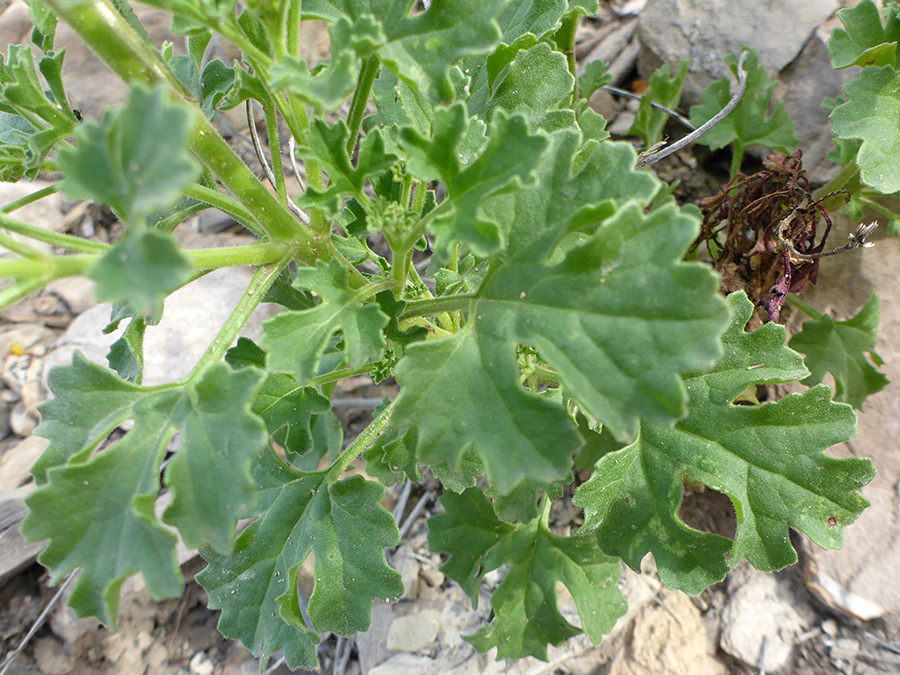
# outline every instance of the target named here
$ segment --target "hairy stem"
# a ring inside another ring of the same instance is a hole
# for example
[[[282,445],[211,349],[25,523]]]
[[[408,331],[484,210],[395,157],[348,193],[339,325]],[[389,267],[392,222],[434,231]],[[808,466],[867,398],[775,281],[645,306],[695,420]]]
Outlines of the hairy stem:
[[[350,130],[350,137],[348,141],[348,154],[352,157],[358,138],[359,130],[375,77],[377,75],[380,64],[377,56],[373,55],[363,60],[356,89],[353,96],[347,123]]]
[[[235,340],[252,313],[262,300],[266,292],[294,257],[295,247],[287,250],[278,262],[258,268],[250,284],[230,316],[206,351],[192,370],[187,380],[194,379],[210,366],[219,361]]]
[[[392,401],[346,449],[334,462],[328,471],[328,482],[334,482],[350,465],[384,430],[389,422],[394,403]]]
[[[471,303],[478,297],[474,294],[457,294],[459,295],[446,296],[422,300],[418,300],[407,303],[406,307],[398,319],[403,320],[418,316],[433,315],[448,312],[469,309]]]

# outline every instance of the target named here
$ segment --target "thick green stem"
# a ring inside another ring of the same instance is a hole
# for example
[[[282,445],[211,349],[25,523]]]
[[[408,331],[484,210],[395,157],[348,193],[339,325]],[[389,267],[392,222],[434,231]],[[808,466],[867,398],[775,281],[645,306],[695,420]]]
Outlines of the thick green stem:
[[[41,279],[46,283],[54,279],[69,276],[82,275],[99,257],[95,255],[85,255],[48,256],[43,258],[24,258],[0,259],[0,278]]]
[[[328,471],[328,482],[335,482],[340,476],[350,465],[384,430],[389,422],[394,403],[389,404],[348,447],[335,461]]]
[[[46,257],[44,253],[25,243],[18,241],[12,237],[0,231],[0,246],[14,253],[27,258],[32,258],[40,260]]]
[[[261,265],[275,263],[283,257],[290,248],[281,242],[266,242],[241,246],[186,250],[185,252],[191,260],[195,269],[212,269],[230,266],[253,265]]]
[[[352,99],[347,124],[350,130],[350,137],[348,141],[348,154],[352,157],[357,142],[359,131],[374,80],[378,72],[380,64],[377,56],[373,55],[364,59],[361,68],[356,89]]]
[[[128,84],[139,82],[150,84],[167,83],[194,111],[195,123],[193,150],[198,157],[254,216],[254,221],[275,240],[299,243],[298,257],[309,264],[316,259],[311,233],[297,221],[260,182],[222,138],[159,56],[147,45],[107,0],[102,0],[81,4],[49,0],[53,9],[109,67]]]
[[[302,0],[289,0],[289,10],[287,16],[286,37],[288,54],[299,59],[300,51],[300,34],[301,16]]]
[[[295,248],[291,247],[278,262],[258,268],[249,286],[228,319],[206,351],[192,370],[187,380],[194,379],[210,366],[219,361],[230,347],[269,288],[275,281],[284,268],[290,263],[294,256]]]
[[[457,294],[459,295],[445,296],[436,298],[414,301],[409,302],[399,318],[399,320],[403,320],[418,316],[433,315],[452,311],[465,310],[469,309],[471,302],[475,300],[477,296],[473,294]]]

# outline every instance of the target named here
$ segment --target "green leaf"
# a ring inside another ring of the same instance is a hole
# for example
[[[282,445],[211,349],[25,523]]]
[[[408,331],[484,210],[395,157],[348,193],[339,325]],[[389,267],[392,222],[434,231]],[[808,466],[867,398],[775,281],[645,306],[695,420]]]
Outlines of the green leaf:
[[[65,175],[59,187],[69,198],[97,201],[111,206],[127,225],[139,223],[151,212],[163,210],[174,204],[186,188],[199,174],[199,166],[188,153],[193,122],[190,110],[168,101],[164,88],[149,90],[141,86],[132,88],[126,107],[106,112],[101,123],[89,121],[79,125],[75,134],[76,148],[61,148],[58,158],[59,168]]]
[[[542,42],[528,49],[518,51],[503,73],[494,81],[491,97],[482,108],[469,105],[469,113],[489,121],[496,109],[502,109],[510,113],[522,113],[532,127],[540,126],[563,99],[571,95],[575,80],[569,72],[565,55],[553,50],[549,44]],[[570,126],[574,121],[574,113],[566,111],[571,117]]]
[[[769,111],[776,83],[759,64],[757,50],[751,50],[743,66],[748,75],[745,93],[734,110],[697,141],[715,150],[736,142],[744,148],[755,143],[790,155],[796,148],[798,141],[794,135],[795,125],[788,115],[782,102],[777,102],[770,115]],[[727,76],[708,86],[701,95],[701,104],[691,108],[689,117],[692,124],[699,127],[724,108],[732,96],[731,83]],[[726,62],[736,77],[738,59],[733,53],[726,56]]]
[[[147,323],[143,318],[132,318],[122,335],[110,347],[107,358],[110,367],[124,379],[137,384],[141,384],[144,361],[143,354],[143,344],[144,334]]]
[[[457,104],[436,111],[433,124],[433,135],[430,140],[409,127],[400,131],[400,144],[408,154],[408,171],[418,179],[428,181],[436,178],[445,181],[448,199],[441,215],[433,217],[429,226],[436,236],[435,249],[439,256],[447,257],[451,243],[459,241],[468,244],[476,255],[486,256],[501,250],[505,242],[497,223],[483,214],[481,205],[489,196],[522,189],[534,184],[533,174],[547,145],[546,136],[530,133],[524,119],[519,116],[510,117],[498,110],[491,121],[489,141],[477,157],[464,164],[460,159],[462,144],[469,126],[464,105]]]
[[[40,558],[57,581],[71,569],[82,568],[70,602],[79,616],[94,616],[108,624],[115,624],[120,585],[135,572],[142,572],[152,597],[159,599],[180,594],[182,581],[175,554],[175,535],[157,521],[154,509],[160,486],[159,472],[166,449],[176,431],[182,430],[181,444],[164,477],[174,496],[165,520],[178,526],[188,547],[211,543],[224,552],[231,549],[237,517],[253,503],[255,497],[249,474],[250,459],[266,441],[261,422],[250,414],[248,400],[259,379],[259,370],[232,373],[224,363],[213,366],[197,381],[181,387],[146,389],[119,379],[112,372],[76,354],[72,365],[53,369],[49,380],[55,398],[42,406],[39,433],[52,441],[32,470],[40,487],[28,497],[30,512],[21,529],[30,540],[51,539]],[[135,422],[131,429],[96,455],[96,450],[114,428],[129,418]]]
[[[314,290],[322,299],[322,303],[311,309],[300,311],[286,311],[265,322],[261,345],[266,352],[268,368],[277,372],[292,374],[301,386],[315,375],[319,362],[331,337],[342,330],[346,358],[351,367],[358,368],[368,361],[377,360],[383,351],[385,342],[382,332],[389,319],[375,304],[363,304],[365,296],[350,288],[347,281],[348,271],[338,260],[328,262],[318,261],[316,268],[299,268],[293,282],[294,287]]]
[[[872,0],[863,0],[854,6],[838,10],[837,15],[844,27],[835,28],[827,42],[833,68],[840,69],[855,66],[897,66],[897,45],[900,40],[900,19],[897,6],[892,3],[881,10]]]
[[[217,108],[219,103],[231,89],[235,83],[235,72],[233,68],[229,68],[221,59],[213,59],[204,66],[201,73],[195,60],[191,56],[179,55],[171,59],[170,64],[175,74],[188,90],[197,102],[206,117],[211,120],[215,118]]]
[[[505,44],[511,44],[525,34],[532,34],[538,38],[543,38],[556,30],[568,8],[566,0],[524,0],[519,2],[511,2],[506,5],[497,18],[502,34],[502,39]]]
[[[596,234],[554,266],[530,262],[501,265],[489,278],[473,306],[467,328],[450,338],[410,346],[394,373],[401,386],[391,424],[418,427],[420,459],[426,463],[446,461],[454,468],[470,444],[484,460],[486,475],[501,493],[509,492],[523,477],[548,482],[564,477],[581,442],[568,415],[560,405],[528,394],[518,383],[514,345],[531,345],[555,370],[580,404],[619,438],[635,438],[640,417],[668,425],[687,413],[687,397],[678,372],[711,366],[720,354],[718,336],[727,324],[727,310],[717,295],[717,278],[704,265],[680,262],[684,252],[696,235],[698,222],[670,206],[646,215],[632,203],[602,224]]]
[[[626,605],[617,585],[620,573],[620,563],[603,555],[591,537],[560,537],[550,532],[545,521],[540,518],[516,527],[499,521],[482,490],[474,489],[461,494],[445,493],[441,499],[445,513],[429,519],[429,545],[432,550],[451,553],[442,570],[461,585],[476,603],[481,576],[504,564],[509,564],[509,570],[491,599],[494,616],[490,624],[467,638],[481,653],[497,646],[497,659],[519,658],[529,655],[547,661],[547,644],[557,646],[581,631],[564,618],[557,605],[557,583],[563,583],[574,599],[586,633],[595,645],[625,611]]]
[[[788,346],[805,355],[805,362],[811,373],[802,383],[811,386],[822,382],[826,372],[831,372],[835,382],[835,400],[846,402],[861,410],[866,397],[883,389],[888,383],[887,378],[870,363],[866,353],[878,365],[884,364],[874,352],[877,328],[880,316],[878,294],[873,291],[865,305],[856,316],[849,320],[836,322],[829,316],[825,315],[813,320],[805,321],[800,332],[791,337]]]
[[[398,157],[386,151],[384,139],[380,130],[374,129],[360,142],[356,166],[352,165],[347,149],[350,132],[343,118],[330,127],[322,119],[316,119],[309,129],[306,147],[298,148],[301,156],[318,160],[328,173],[329,181],[328,187],[323,193],[310,188],[297,202],[302,206],[321,206],[332,217],[336,217],[340,211],[342,198],[350,194],[365,201],[364,186],[367,179],[386,171],[398,162]]]
[[[42,39],[35,43],[46,53],[52,46],[58,19],[47,3],[42,0],[25,0],[29,7],[29,12],[31,20]]]
[[[399,429],[416,426],[418,434],[418,458],[426,464],[448,463],[451,469],[459,470],[466,450],[472,444],[482,459],[488,480],[502,492],[507,492],[523,479],[550,480],[565,477],[581,441],[562,407],[529,393],[519,385],[515,364],[514,344],[491,337],[470,324],[452,337],[411,345],[395,370],[395,377],[402,387],[392,414],[392,425]]]
[[[751,333],[743,332],[754,306],[741,291],[727,298],[734,318],[724,338],[725,354],[712,370],[684,377],[690,397],[689,415],[670,429],[644,421],[639,437],[631,445],[606,455],[596,464],[593,477],[576,492],[575,503],[585,508],[585,530],[593,530],[602,549],[638,570],[642,557],[652,551],[663,583],[693,594],[720,580],[745,557],[760,570],[777,570],[797,560],[789,539],[789,528],[799,529],[824,548],[839,548],[843,542],[843,527],[853,521],[868,503],[856,492],[875,475],[868,459],[834,460],[823,451],[854,436],[856,417],[849,405],[830,402],[830,391],[825,385],[763,405],[736,405],[732,403],[749,386],[793,381],[808,376],[800,355],[785,346],[786,331],[772,322]],[[688,527],[678,516],[685,480],[700,483],[729,496],[736,510],[737,527],[734,541]]]
[[[0,54],[0,109],[27,117],[28,113],[38,117],[62,132],[70,132],[75,126],[77,120],[65,101],[54,101],[46,94],[36,69],[30,49],[23,45],[10,45],[8,49],[8,57],[5,65]],[[61,84],[53,72],[61,70],[64,52],[51,52],[40,60],[50,76],[50,84],[58,93],[61,89]]]
[[[670,115],[651,106],[652,102],[674,110],[680,101],[684,81],[688,71],[689,61],[680,59],[674,77],[670,77],[670,70],[668,65],[664,65],[655,71],[649,81],[648,88],[641,98],[640,105],[634,122],[628,134],[640,136],[648,148],[662,139],[662,133]]]
[[[550,255],[566,234],[585,225],[599,222],[618,206],[633,200],[642,205],[649,204],[660,183],[646,171],[635,171],[636,154],[630,143],[604,143],[581,147],[581,138],[575,130],[562,130],[550,135],[550,148],[536,170],[540,189],[518,191],[514,194],[491,198],[481,208],[489,218],[497,221],[508,234],[508,243],[504,254],[508,259],[542,260]]]
[[[273,441],[289,453],[299,457],[313,448],[312,424],[315,417],[331,410],[331,402],[314,388],[298,386],[294,378],[284,374],[269,374],[256,394],[252,407],[253,412],[262,418]],[[253,365],[265,369],[265,352],[247,338],[240,338],[236,346],[228,351],[225,359],[234,369]]]
[[[379,59],[399,77],[418,89],[434,102],[447,102],[453,98],[453,89],[449,75],[450,66],[465,56],[486,53],[499,42],[500,34],[494,19],[506,0],[435,0],[426,12],[410,15],[413,0],[308,0],[302,4],[305,18],[318,18],[336,22],[344,18],[352,24],[367,14],[380,22],[385,41],[378,50]]]
[[[165,297],[188,281],[192,268],[191,261],[180,248],[171,234],[155,229],[140,231],[129,229],[122,238],[88,269],[87,275],[96,282],[96,296],[99,301],[127,302],[137,316],[155,320],[161,316]]]
[[[844,85],[843,90],[848,100],[831,112],[832,129],[836,137],[843,139],[857,139],[862,142],[856,160],[864,183],[885,194],[891,194],[900,190],[900,161],[897,156],[900,144],[900,75],[890,66],[864,68],[859,77]]]
[[[363,16],[351,23],[345,16],[330,26],[331,50],[332,61],[323,68],[316,68],[317,73],[311,74],[305,61],[287,55],[271,69],[272,87],[293,92],[320,112],[330,112],[336,110],[353,91],[357,82],[358,59],[370,53],[386,40],[381,26],[373,16]]]
[[[601,60],[595,60],[586,64],[584,70],[584,74],[578,78],[578,91],[580,96],[586,99],[590,99],[594,92],[609,84],[612,80],[612,76],[607,74],[608,64]]]
[[[668,425],[687,413],[685,393],[678,372],[711,366],[721,353],[718,338],[727,323],[727,311],[716,293],[718,278],[702,265],[680,261],[697,232],[697,219],[668,206],[646,215],[632,202],[600,225],[596,234],[554,266],[524,262],[507,263],[491,276],[481,294],[474,313],[479,334],[530,345],[558,372],[563,382],[587,412],[607,426],[618,439],[634,438],[640,417]]]
[[[238,639],[265,664],[273,652],[284,649],[286,662],[290,668],[315,667],[315,646],[319,637],[305,624],[300,608],[297,584],[298,569],[310,552],[314,557],[315,586],[307,607],[314,629],[348,635],[368,629],[374,597],[395,602],[404,591],[399,575],[386,564],[384,548],[398,544],[400,534],[392,517],[380,504],[385,488],[356,476],[328,485],[323,474],[304,474],[283,464],[271,450],[265,451],[253,468],[260,501],[253,513],[258,519],[239,536],[234,555],[222,556],[205,549],[203,555],[210,565],[196,576],[209,595],[211,608],[222,610],[218,628],[225,636]]]
[[[182,429],[181,448],[172,459],[165,472],[165,481],[173,495],[173,500],[164,515],[164,521],[177,527],[185,544],[191,549],[208,544],[220,552],[230,552],[237,520],[254,503],[256,496],[249,469],[251,459],[264,447],[266,436],[262,422],[249,408],[261,378],[260,370],[246,368],[234,373],[224,364],[218,363],[208,369],[199,380],[188,388],[189,406],[178,421]]]

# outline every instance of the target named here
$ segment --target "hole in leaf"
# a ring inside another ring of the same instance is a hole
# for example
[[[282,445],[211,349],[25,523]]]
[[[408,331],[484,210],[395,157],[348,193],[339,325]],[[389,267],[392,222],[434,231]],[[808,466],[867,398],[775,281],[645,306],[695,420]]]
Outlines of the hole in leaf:
[[[713,533],[733,540],[736,530],[736,515],[732,502],[726,495],[700,483],[692,482],[685,484],[685,494],[679,512],[679,518],[689,526],[700,531]]]

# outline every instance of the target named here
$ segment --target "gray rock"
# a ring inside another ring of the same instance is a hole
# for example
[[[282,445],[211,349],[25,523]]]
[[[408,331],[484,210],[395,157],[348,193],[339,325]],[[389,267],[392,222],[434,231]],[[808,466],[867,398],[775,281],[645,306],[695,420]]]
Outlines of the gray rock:
[[[413,654],[400,653],[392,657],[387,661],[376,667],[368,671],[369,675],[435,675],[442,672],[438,663],[428,657],[412,655]]]
[[[900,454],[896,450],[900,426],[900,268],[900,253],[896,237],[886,232],[884,226],[875,232],[875,248],[853,251],[821,260],[818,284],[804,291],[802,299],[821,312],[831,314],[835,320],[846,320],[857,313],[873,290],[877,290],[881,298],[881,316],[875,350],[886,363],[881,369],[891,382],[885,389],[865,401],[864,412],[859,415],[857,437],[827,452],[834,457],[869,457],[877,470],[876,478],[860,492],[872,504],[844,532],[844,547],[839,550],[823,550],[816,546],[806,547],[819,573],[831,579],[847,591],[881,606],[889,615],[900,616],[900,585],[897,581],[897,571],[900,567],[900,510],[897,506],[900,492]],[[847,233],[857,225],[838,213],[833,235],[829,237],[828,248],[846,242]],[[847,612],[847,608],[834,603],[832,598],[821,598],[837,611]]]
[[[440,629],[440,625],[436,611],[423,611],[396,618],[392,623],[388,633],[388,648],[392,651],[421,652],[434,642]]]
[[[151,385],[175,381],[186,376],[210,344],[249,284],[251,272],[244,268],[228,268],[214,271],[179,290],[167,298],[162,320],[159,325],[147,328],[144,344],[145,354],[144,384]],[[74,320],[47,358],[44,367],[44,382],[52,366],[69,364],[75,351],[80,350],[87,358],[103,365],[107,365],[106,356],[110,346],[119,336],[124,327],[109,335],[104,335],[101,330],[109,322],[110,306],[104,303],[89,310]],[[261,322],[274,312],[271,306],[263,305],[252,315],[242,334],[255,339],[261,334]]]
[[[414,600],[418,595],[419,575],[420,563],[413,557],[411,548],[407,545],[402,545],[391,557],[391,566],[400,573],[404,588],[404,592],[400,600]]]
[[[75,654],[63,644],[51,637],[36,639],[34,646],[34,657],[40,671],[45,675],[67,675],[72,672],[75,667]]]
[[[699,101],[699,95],[706,86],[730,72],[723,58],[730,52],[737,53],[743,45],[760,50],[760,62],[769,72],[778,73],[794,60],[815,29],[837,9],[837,0],[795,0],[789,3],[767,0],[752,2],[734,2],[730,0],[650,0],[640,15],[638,36],[644,48],[638,65],[642,76],[647,77],[659,66],[665,63],[674,68],[679,59],[689,59],[690,67],[684,90],[684,102],[690,105]]]
[[[724,651],[754,668],[768,671],[779,670],[789,663],[795,638],[814,622],[814,614],[809,606],[797,601],[785,579],[773,574],[756,571],[746,562],[730,573],[728,580],[729,599],[723,611],[720,644]]]

